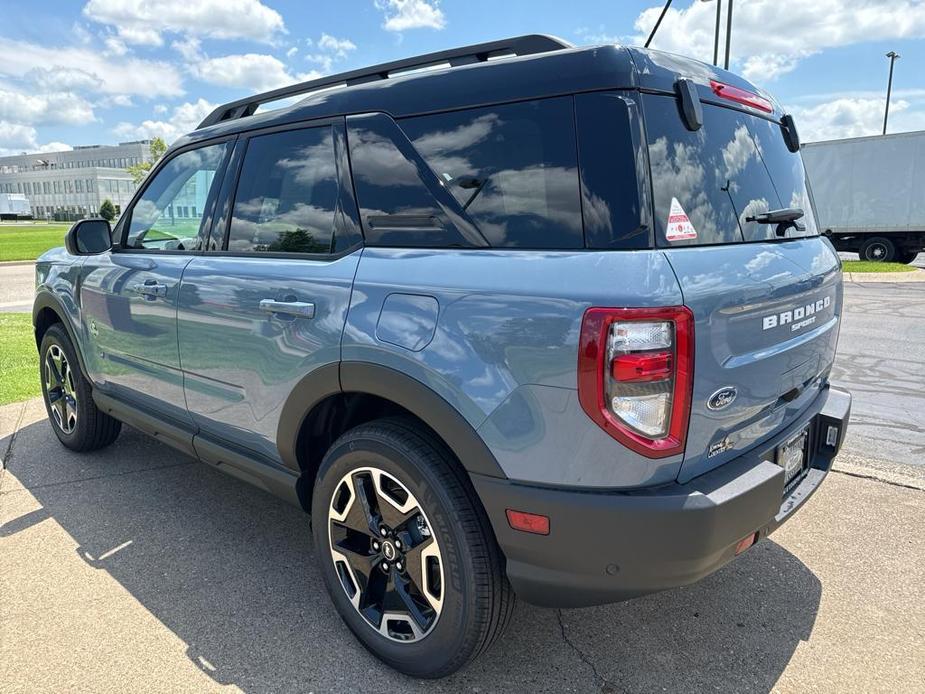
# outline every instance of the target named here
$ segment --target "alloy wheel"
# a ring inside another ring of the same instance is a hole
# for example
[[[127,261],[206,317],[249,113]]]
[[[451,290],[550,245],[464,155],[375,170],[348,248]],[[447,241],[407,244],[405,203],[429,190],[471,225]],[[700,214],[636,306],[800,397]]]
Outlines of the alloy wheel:
[[[75,380],[75,374],[64,352],[58,344],[52,344],[46,353],[44,364],[44,379],[46,394],[54,422],[63,433],[68,434],[73,432],[77,425],[78,409],[78,403]]]
[[[419,502],[404,485],[391,474],[375,467],[362,467],[347,474],[337,483],[329,506],[328,533],[331,556],[340,582],[353,607],[374,630],[393,641],[412,642],[424,638],[436,624],[442,610],[444,578],[442,554],[431,525]]]

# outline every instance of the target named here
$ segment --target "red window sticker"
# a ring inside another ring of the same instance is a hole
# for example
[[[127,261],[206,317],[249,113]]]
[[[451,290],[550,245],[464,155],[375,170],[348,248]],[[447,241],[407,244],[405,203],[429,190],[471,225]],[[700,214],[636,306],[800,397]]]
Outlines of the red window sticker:
[[[697,232],[677,199],[673,197],[671,203],[666,231],[666,237],[668,241],[677,241],[697,239]]]

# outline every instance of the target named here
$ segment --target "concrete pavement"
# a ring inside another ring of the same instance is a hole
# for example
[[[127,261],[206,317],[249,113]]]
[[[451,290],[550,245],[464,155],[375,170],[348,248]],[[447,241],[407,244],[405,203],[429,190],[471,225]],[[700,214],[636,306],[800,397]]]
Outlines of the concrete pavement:
[[[845,446],[847,452],[862,458],[922,467],[925,462],[925,425],[921,419],[925,407],[925,284],[846,283],[844,316],[832,380],[847,387],[853,394],[852,420]]]
[[[112,447],[92,455],[71,454],[56,443],[39,400],[0,408],[0,451],[9,466],[0,481],[0,676],[3,692],[368,691],[416,692],[819,691],[921,691],[925,676],[925,535],[925,491],[833,472],[821,490],[789,524],[718,573],[696,585],[616,605],[558,612],[519,604],[504,640],[464,672],[440,682],[416,682],[386,669],[361,648],[331,608],[318,573],[305,515],[260,491],[195,462],[127,428]]]

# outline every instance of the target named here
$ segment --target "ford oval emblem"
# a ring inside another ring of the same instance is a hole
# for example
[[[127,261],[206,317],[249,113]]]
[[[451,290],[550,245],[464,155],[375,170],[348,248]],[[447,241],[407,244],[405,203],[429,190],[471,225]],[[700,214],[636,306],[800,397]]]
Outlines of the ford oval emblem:
[[[737,397],[737,388],[730,386],[719,389],[711,395],[707,402],[708,408],[712,410],[722,410],[729,406]]]

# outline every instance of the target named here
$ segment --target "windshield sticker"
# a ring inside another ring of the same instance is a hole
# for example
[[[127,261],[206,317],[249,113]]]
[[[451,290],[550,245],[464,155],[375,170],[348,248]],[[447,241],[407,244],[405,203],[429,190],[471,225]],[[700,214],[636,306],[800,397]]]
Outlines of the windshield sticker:
[[[666,237],[668,241],[677,241],[697,239],[697,232],[677,199],[673,197],[671,203],[666,231]]]

